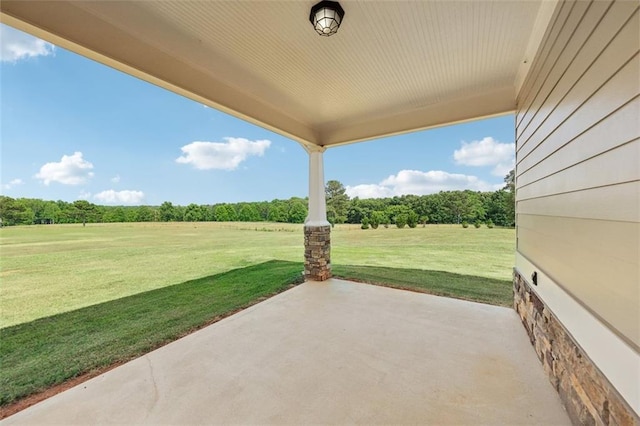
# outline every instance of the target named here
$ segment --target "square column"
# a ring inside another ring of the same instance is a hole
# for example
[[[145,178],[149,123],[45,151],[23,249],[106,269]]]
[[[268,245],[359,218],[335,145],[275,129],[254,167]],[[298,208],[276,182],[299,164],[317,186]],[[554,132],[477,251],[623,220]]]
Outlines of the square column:
[[[313,149],[308,147],[309,159],[309,211],[306,219],[304,228],[305,262],[304,273],[306,280],[323,281],[331,277],[330,248],[330,237],[331,227],[326,217],[325,183],[324,182],[323,159],[324,148],[319,147]]]
[[[305,279],[315,281],[323,281],[329,279],[331,276],[330,251],[330,225],[326,226],[304,226],[305,260],[304,272]]]

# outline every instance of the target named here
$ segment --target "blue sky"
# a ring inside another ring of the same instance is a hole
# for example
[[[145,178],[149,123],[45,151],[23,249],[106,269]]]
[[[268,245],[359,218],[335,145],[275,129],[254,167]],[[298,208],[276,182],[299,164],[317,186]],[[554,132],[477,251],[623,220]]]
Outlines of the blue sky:
[[[308,194],[308,156],[298,143],[92,61],[0,24],[0,120],[1,154],[0,193],[9,196],[71,201],[85,199],[98,204],[139,204],[158,205],[167,200],[179,205],[281,199]],[[503,186],[503,177],[514,165],[514,118],[510,115],[329,149],[325,153],[325,178],[342,181],[351,196],[370,197],[428,193],[456,189],[493,190]]]

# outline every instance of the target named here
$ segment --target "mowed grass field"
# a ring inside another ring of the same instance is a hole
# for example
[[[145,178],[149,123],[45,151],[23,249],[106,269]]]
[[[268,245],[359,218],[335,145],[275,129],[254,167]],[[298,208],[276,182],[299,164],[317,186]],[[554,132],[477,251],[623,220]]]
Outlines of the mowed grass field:
[[[0,230],[0,328],[215,274],[272,260],[303,262],[303,246],[302,225],[267,223],[183,223],[153,223],[48,225],[4,228]],[[332,265],[338,275],[346,265],[378,266],[388,268],[441,271],[464,275],[510,281],[514,257],[515,231],[511,229],[465,228],[453,225],[429,225],[412,229],[395,227],[361,230],[358,225],[337,225],[332,231]]]
[[[44,397],[57,385],[67,386],[70,379],[83,380],[108,368],[139,356],[215,321],[300,283],[303,266],[303,237],[301,225],[262,223],[146,223],[124,224],[55,225],[5,228],[0,230],[0,419]],[[335,276],[373,283],[505,306],[511,305],[511,273],[514,249],[514,229],[467,228],[446,225],[399,229],[394,227],[364,230],[354,225],[341,225],[332,231],[332,265]]]

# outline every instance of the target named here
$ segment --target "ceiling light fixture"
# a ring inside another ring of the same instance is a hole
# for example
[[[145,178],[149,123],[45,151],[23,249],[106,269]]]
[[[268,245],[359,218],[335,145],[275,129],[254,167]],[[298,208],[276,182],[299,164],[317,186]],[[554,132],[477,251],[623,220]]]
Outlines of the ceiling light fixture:
[[[309,19],[315,30],[319,35],[327,37],[337,33],[343,19],[345,12],[338,2],[323,0],[312,7]]]

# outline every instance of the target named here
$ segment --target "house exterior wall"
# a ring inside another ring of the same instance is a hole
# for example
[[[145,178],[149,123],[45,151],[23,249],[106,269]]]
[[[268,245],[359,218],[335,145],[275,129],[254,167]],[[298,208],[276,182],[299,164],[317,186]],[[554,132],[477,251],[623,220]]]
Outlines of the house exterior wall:
[[[640,14],[637,1],[568,1],[559,3],[538,53],[518,94],[516,117],[516,184],[517,246],[516,273],[560,322],[575,342],[638,415],[640,410],[640,262]],[[536,272],[536,285],[531,277]]]

